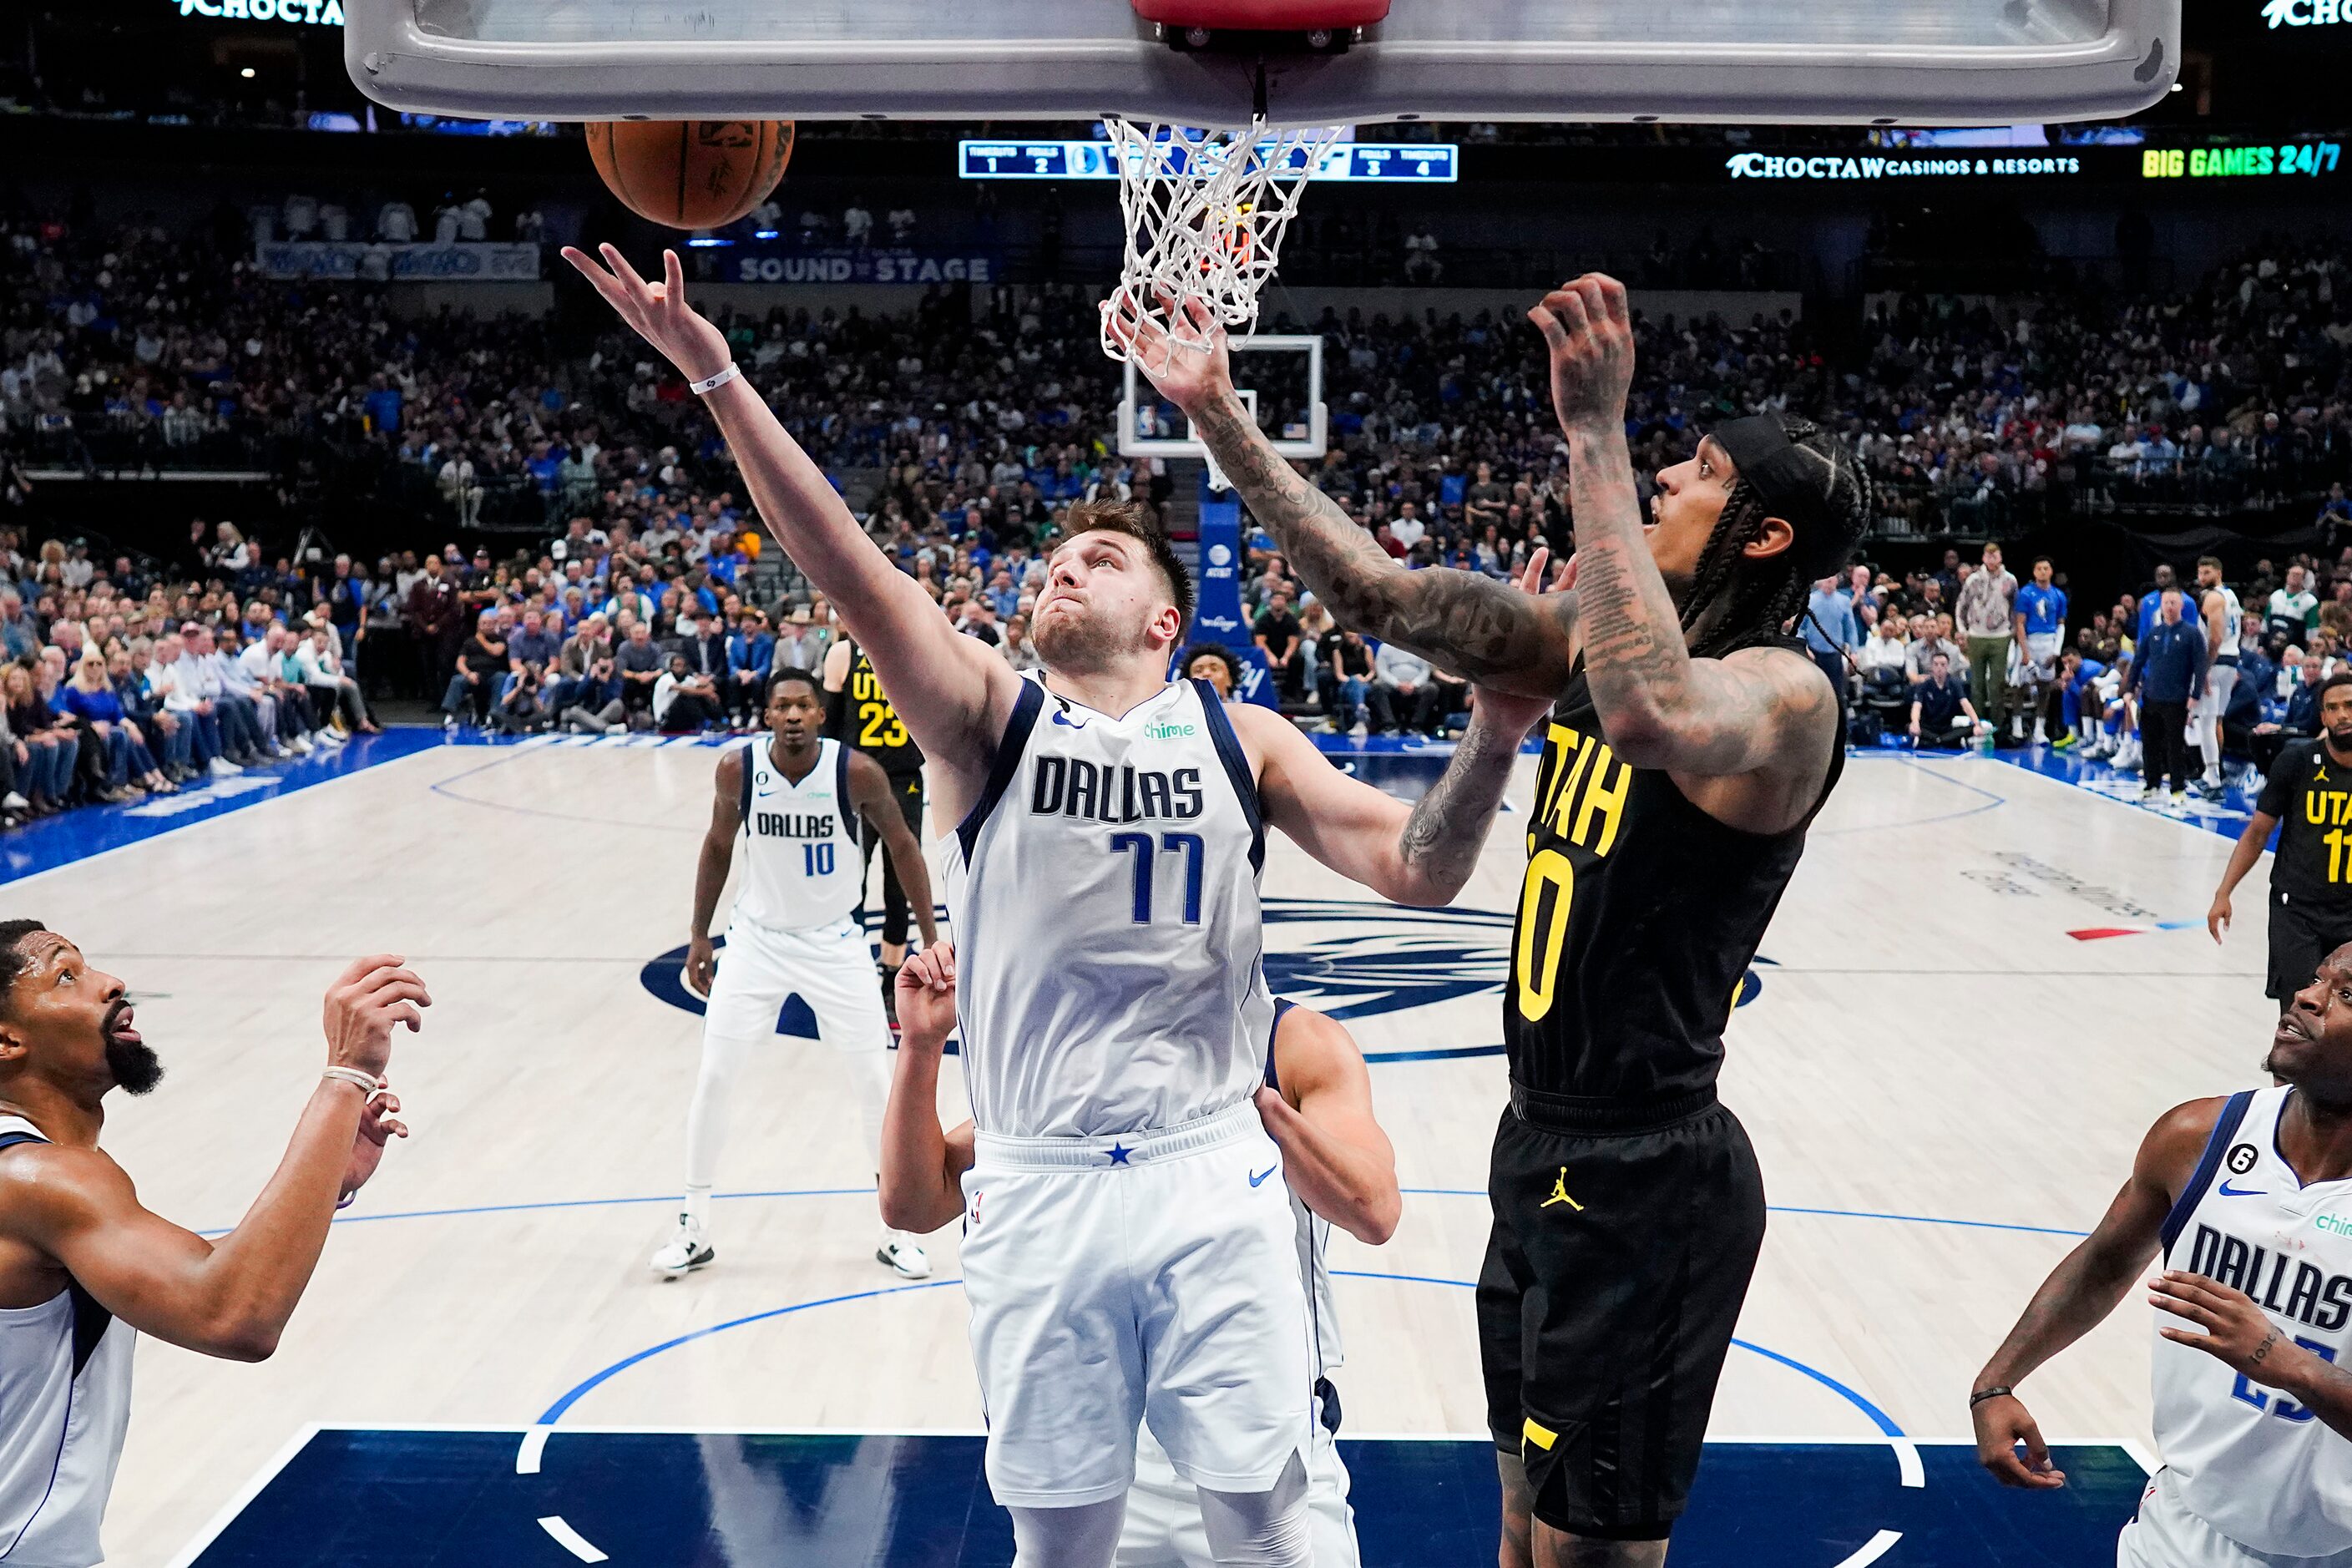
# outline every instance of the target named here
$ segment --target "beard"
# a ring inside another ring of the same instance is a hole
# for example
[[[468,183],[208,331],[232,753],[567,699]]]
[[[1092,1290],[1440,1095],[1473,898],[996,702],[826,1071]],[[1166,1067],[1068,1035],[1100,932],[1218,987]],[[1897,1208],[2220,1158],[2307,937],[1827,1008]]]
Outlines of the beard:
[[[1033,626],[1032,640],[1042,661],[1052,668],[1075,671],[1099,669],[1143,647],[1141,637],[1108,624],[1093,611],[1083,611],[1077,615],[1045,616]]]
[[[150,1092],[159,1084],[165,1071],[155,1052],[142,1041],[121,1038],[116,1032],[116,1025],[124,1007],[121,1005],[110,1013],[103,1028],[104,1057],[116,1086],[135,1098]]]

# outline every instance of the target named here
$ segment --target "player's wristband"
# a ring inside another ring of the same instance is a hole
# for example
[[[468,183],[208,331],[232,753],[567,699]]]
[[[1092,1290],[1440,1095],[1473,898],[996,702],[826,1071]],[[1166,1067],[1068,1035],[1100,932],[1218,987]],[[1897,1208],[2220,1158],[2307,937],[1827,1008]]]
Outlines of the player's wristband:
[[[705,380],[689,383],[689,391],[698,396],[707,395],[740,376],[741,373],[738,364],[731,362],[726,368],[713,376]]]
[[[371,1098],[383,1088],[383,1080],[361,1069],[338,1066],[330,1066],[322,1070],[322,1079],[347,1082],[361,1088],[364,1095]]]
[[[2013,1388],[2010,1385],[1996,1385],[1974,1392],[1970,1394],[1969,1404],[1972,1410],[1982,1404],[1995,1398],[2013,1396]]]

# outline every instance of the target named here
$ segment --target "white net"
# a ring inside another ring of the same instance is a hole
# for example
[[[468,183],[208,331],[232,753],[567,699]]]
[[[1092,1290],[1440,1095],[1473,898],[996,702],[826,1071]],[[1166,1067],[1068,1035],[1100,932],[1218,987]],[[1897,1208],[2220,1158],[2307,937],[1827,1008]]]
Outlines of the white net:
[[[1147,372],[1178,349],[1200,352],[1208,345],[1180,303],[1188,298],[1203,301],[1213,321],[1233,329],[1255,324],[1259,289],[1276,272],[1281,238],[1304,187],[1347,127],[1284,128],[1257,122],[1244,128],[1194,129],[1112,118],[1106,122],[1119,168],[1126,244],[1119,287],[1102,306],[1104,351],[1114,360],[1136,359]],[[1124,318],[1133,332],[1114,334],[1116,318]]]

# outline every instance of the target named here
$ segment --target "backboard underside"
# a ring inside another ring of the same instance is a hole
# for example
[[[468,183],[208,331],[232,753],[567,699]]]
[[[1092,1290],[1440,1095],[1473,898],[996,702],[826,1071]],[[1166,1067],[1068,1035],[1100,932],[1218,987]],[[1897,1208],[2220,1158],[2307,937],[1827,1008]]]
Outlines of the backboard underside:
[[[1271,122],[1338,124],[1411,119],[1983,124],[2108,118],[2142,109],[2168,92],[2179,67],[2179,0],[1400,0],[1387,20],[1340,53],[1302,57],[1178,51],[1121,0],[348,0],[345,57],[354,81],[374,100],[399,110],[505,118],[1081,119],[1108,113],[1197,124],[1248,124],[1260,84]]]

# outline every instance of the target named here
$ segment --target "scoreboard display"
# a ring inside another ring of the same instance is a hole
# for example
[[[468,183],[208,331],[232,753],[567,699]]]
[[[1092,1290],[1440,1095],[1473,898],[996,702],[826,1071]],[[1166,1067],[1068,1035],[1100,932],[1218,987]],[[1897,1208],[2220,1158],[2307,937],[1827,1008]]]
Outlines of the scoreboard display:
[[[966,180],[1113,180],[1118,177],[1118,155],[1111,142],[965,140],[959,143],[959,175]],[[1344,142],[1328,149],[1315,174],[1318,182],[1454,183],[1458,179],[1458,147],[1451,143],[1419,142],[1389,144]]]

